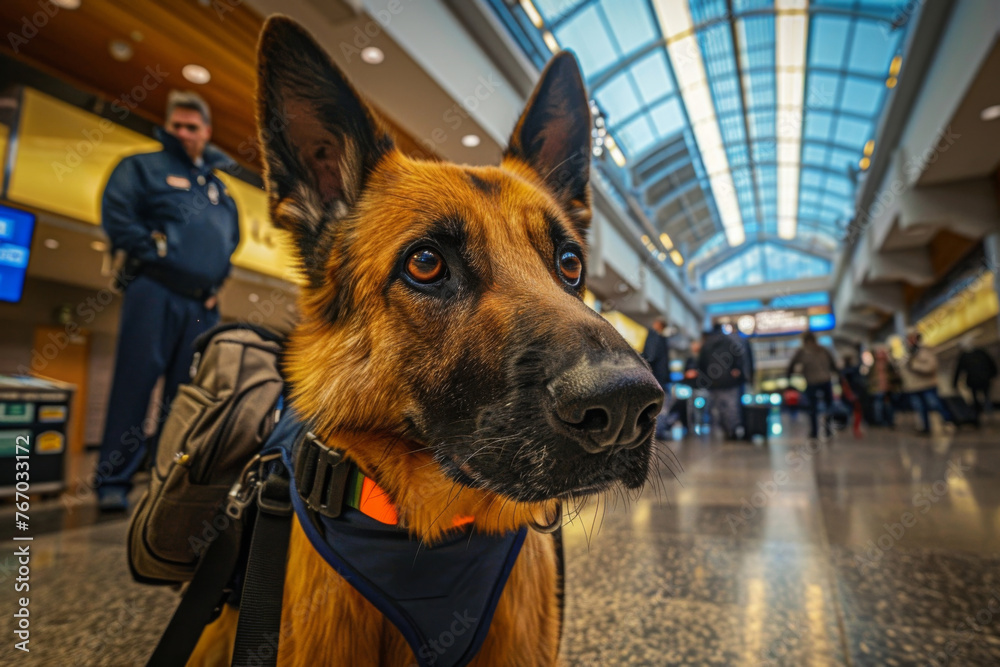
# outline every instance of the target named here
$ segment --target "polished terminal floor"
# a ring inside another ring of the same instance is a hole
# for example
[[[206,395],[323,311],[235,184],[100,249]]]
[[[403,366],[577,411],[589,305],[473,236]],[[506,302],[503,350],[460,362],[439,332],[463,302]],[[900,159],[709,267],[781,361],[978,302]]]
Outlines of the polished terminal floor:
[[[585,506],[565,532],[567,560],[567,607],[561,662],[570,665],[998,665],[1000,655],[1000,420],[982,429],[922,438],[903,425],[897,431],[871,430],[860,441],[844,433],[812,446],[805,441],[803,418],[793,425],[785,416],[785,433],[766,446],[723,443],[706,434],[664,444],[660,479],[637,498]],[[32,547],[30,655],[14,651],[9,629],[0,648],[0,665],[142,665],[177,601],[171,590],[132,584],[124,558],[125,519],[100,518],[84,488],[76,500],[35,505],[32,517],[37,535]],[[0,599],[5,610],[14,609],[12,547],[0,556]],[[10,503],[0,508],[5,534],[14,519]],[[4,628],[11,627],[11,615],[4,611]]]

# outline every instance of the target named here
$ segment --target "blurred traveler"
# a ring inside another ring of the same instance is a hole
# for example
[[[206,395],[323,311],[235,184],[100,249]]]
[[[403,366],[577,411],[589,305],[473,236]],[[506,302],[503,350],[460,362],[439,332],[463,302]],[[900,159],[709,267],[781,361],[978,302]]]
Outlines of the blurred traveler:
[[[698,358],[698,375],[697,386],[709,389],[710,407],[716,415],[713,424],[719,426],[727,439],[743,439],[744,430],[741,399],[744,385],[753,367],[749,346],[738,334],[724,332],[721,324],[716,324],[705,340]]]
[[[853,356],[845,356],[841,375],[844,400],[851,408],[853,419],[852,427],[854,436],[860,439],[862,435],[861,425],[863,417],[863,402],[867,399],[866,382],[862,374],[860,362],[855,360]]]
[[[667,426],[672,428],[674,424],[679,424],[689,431],[694,423],[694,410],[693,406],[697,376],[697,355],[701,347],[701,340],[696,340],[691,342],[688,354],[686,355],[681,379],[672,384],[675,399],[667,414]],[[685,389],[691,389],[690,393]]]
[[[876,425],[894,428],[894,394],[897,390],[900,382],[899,375],[892,362],[888,350],[885,346],[881,345],[874,348],[874,362],[867,376],[868,384],[868,391],[873,403],[873,412]]]
[[[966,385],[972,394],[976,420],[977,425],[980,422],[984,408],[988,413],[992,412],[991,386],[998,373],[997,364],[986,350],[982,348],[973,348],[971,339],[966,338],[961,342],[962,351],[959,358],[953,382],[954,389],[958,390],[959,383],[963,375]]]
[[[685,361],[683,383],[693,388],[697,387],[697,381],[699,376],[698,369],[698,359],[704,342],[704,338],[692,341],[690,347],[690,351]]]
[[[952,417],[940,398],[938,391],[938,379],[939,365],[936,355],[930,350],[922,345],[922,336],[916,329],[908,331],[906,355],[899,366],[904,390],[909,396],[913,410],[921,415],[922,421],[921,433],[928,435],[931,431],[929,415],[931,410],[938,412],[945,421],[951,421]]]
[[[787,410],[790,414],[791,422],[797,422],[801,397],[799,391],[793,387],[787,387],[782,393],[782,401]]]
[[[825,347],[818,344],[815,334],[807,331],[802,338],[803,344],[790,361],[786,374],[790,378],[797,367],[801,367],[801,372],[807,382],[805,393],[810,421],[810,439],[819,438],[819,422],[821,415],[820,402],[822,398],[823,405],[824,437],[829,437],[831,433],[830,426],[825,414],[833,405],[832,381],[837,365],[834,355]]]
[[[195,93],[172,91],[168,98],[165,128],[156,130],[164,148],[159,152],[128,156],[119,163],[110,176],[102,200],[102,224],[111,241],[112,252],[124,258],[118,284],[124,291],[114,373],[97,473],[100,507],[105,510],[124,510],[132,478],[146,454],[155,455],[156,435],[147,441],[143,429],[151,395],[159,377],[164,377],[161,414],[167,409],[180,383],[188,380],[195,338],[219,322],[216,293],[230,272],[230,257],[239,243],[238,208],[213,170],[231,166],[233,160],[208,144],[212,131],[210,111],[205,101]]]
[[[652,373],[663,389],[666,396],[663,408],[657,418],[656,437],[660,439],[668,439],[668,416],[671,402],[670,383],[670,356],[668,339],[664,334],[668,323],[662,318],[657,318],[648,332],[642,355],[650,365]]]

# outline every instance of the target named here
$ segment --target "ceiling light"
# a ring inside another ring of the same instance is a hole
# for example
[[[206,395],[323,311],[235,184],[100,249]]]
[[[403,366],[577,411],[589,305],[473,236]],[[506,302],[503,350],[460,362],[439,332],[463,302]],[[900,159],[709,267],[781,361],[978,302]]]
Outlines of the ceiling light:
[[[369,46],[361,50],[361,59],[366,63],[374,65],[382,63],[385,57],[384,53],[379,47]]]
[[[44,240],[43,244],[46,248],[54,250],[60,246],[59,241],[53,238],[48,238]]]
[[[777,200],[778,236],[783,239],[792,239],[797,235],[799,185],[804,88],[808,26],[808,0],[775,0],[775,11],[777,96],[778,104],[776,123],[778,143],[778,181]]]
[[[536,28],[542,29],[544,23],[543,18],[537,10],[531,0],[520,0],[520,4],[525,13]]]
[[[859,162],[859,167],[863,172],[869,168],[871,162],[869,157],[863,157]]]
[[[467,134],[461,138],[461,142],[463,146],[470,148],[474,148],[480,145],[481,141],[480,137],[475,134]]]
[[[712,192],[728,243],[732,246],[741,245],[745,240],[744,225],[708,81],[700,49],[694,31],[688,0],[655,0],[654,4],[662,32],[666,36],[668,54],[704,166],[708,174]]]
[[[81,5],[81,0],[50,0],[52,4],[62,9],[74,10],[79,8]]]
[[[625,167],[626,163],[626,159],[624,155],[613,138],[608,134],[605,138],[605,145],[614,162],[620,167]]]
[[[105,252],[108,248],[107,244],[104,241],[97,240],[90,242],[90,246],[94,251],[101,252]]]
[[[543,40],[548,47],[554,54],[559,52],[561,48],[557,40],[550,31],[544,31],[542,35]]]
[[[259,300],[259,295],[256,293],[251,292],[248,296],[249,301],[252,303],[257,303]]]
[[[188,64],[183,67],[181,72],[183,77],[191,83],[200,84],[205,84],[209,82],[211,78],[211,74],[205,67],[195,64]]]
[[[889,77],[886,81],[886,87],[891,89],[895,87],[898,83],[898,79],[895,77]]]
[[[682,266],[684,263],[684,258],[678,250],[673,250],[670,255],[673,262],[678,266]]]
[[[659,252],[657,256],[660,262],[664,262],[667,258],[667,254],[663,252]]]
[[[1000,118],[1000,104],[990,106],[982,110],[980,116],[983,121],[991,121]]]
[[[891,61],[890,66],[889,73],[891,77],[897,77],[901,68],[901,62],[902,58],[900,55],[896,55]]]
[[[134,53],[131,45],[123,40],[117,39],[109,41],[109,52],[114,59],[120,62],[125,62],[131,59]]]
[[[864,156],[871,156],[873,152],[874,148],[874,140],[869,140],[864,147]]]
[[[673,248],[673,244],[671,239],[667,233],[661,233],[660,240],[664,247],[668,249],[668,250]]]

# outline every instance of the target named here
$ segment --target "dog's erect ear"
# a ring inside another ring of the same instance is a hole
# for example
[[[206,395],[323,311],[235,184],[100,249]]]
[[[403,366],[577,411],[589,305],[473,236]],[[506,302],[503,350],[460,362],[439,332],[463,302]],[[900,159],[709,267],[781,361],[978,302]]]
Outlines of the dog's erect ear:
[[[272,220],[278,226],[292,232],[310,280],[321,279],[325,252],[329,247],[331,223],[344,216],[357,201],[373,168],[384,155],[393,149],[393,142],[377,118],[348,83],[343,74],[303,27],[290,19],[279,16],[268,19],[263,28],[258,49],[258,132],[264,152],[265,178]]]
[[[551,60],[545,69],[512,134],[505,156],[519,159],[527,164],[536,172],[582,232],[589,226],[590,216],[589,174],[591,149],[591,116],[584,83],[576,59],[570,52],[562,51]]]

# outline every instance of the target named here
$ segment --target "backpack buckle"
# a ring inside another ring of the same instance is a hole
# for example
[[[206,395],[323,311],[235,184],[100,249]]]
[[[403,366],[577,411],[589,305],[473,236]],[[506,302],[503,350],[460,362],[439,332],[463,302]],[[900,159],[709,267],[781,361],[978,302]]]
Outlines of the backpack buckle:
[[[269,514],[280,516],[288,516],[292,514],[293,510],[290,494],[290,479],[279,452],[261,457],[259,471],[260,481],[257,485],[257,503],[260,510]],[[265,470],[265,466],[273,462],[274,466],[269,470]]]
[[[261,456],[257,454],[244,467],[240,475],[229,491],[225,511],[227,515],[236,520],[241,520],[246,507],[254,500],[255,491],[259,481],[259,472]]]
[[[227,515],[236,520],[242,519],[246,507],[256,500],[260,501],[260,494],[259,489],[262,485],[266,475],[265,467],[268,463],[281,458],[280,451],[265,455],[257,454],[245,465],[238,478],[229,491],[225,511]]]

